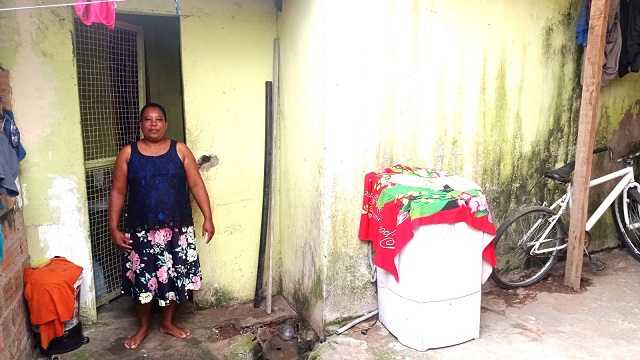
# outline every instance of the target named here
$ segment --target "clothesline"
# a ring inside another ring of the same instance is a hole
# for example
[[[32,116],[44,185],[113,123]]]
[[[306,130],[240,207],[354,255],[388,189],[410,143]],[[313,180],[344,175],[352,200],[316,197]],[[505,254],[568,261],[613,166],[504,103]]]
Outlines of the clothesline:
[[[79,3],[74,2],[72,3],[56,4],[44,5],[26,6],[22,7],[4,8],[0,8],[0,11],[18,10],[27,9],[48,8],[55,7],[70,6],[74,6],[78,4]],[[116,2],[127,1],[125,0],[96,0],[92,1],[87,1],[81,4],[94,4],[108,2]]]

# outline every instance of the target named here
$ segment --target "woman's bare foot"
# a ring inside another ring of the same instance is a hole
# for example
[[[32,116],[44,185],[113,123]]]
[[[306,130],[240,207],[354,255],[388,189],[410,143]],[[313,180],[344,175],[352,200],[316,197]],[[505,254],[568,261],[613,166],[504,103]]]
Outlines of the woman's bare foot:
[[[162,333],[171,335],[178,338],[185,338],[190,335],[190,331],[186,329],[179,327],[172,323],[168,325],[163,324],[160,328],[160,332]]]
[[[137,348],[144,339],[150,334],[151,330],[150,326],[143,326],[139,327],[135,334],[131,336],[128,340],[125,341],[125,347],[129,349],[133,349]]]

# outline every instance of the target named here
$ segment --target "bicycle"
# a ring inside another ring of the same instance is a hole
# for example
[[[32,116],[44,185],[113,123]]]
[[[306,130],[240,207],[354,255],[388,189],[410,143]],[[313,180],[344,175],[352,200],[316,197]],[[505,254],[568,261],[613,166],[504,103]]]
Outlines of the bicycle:
[[[571,176],[576,163],[572,161],[559,168],[544,173],[543,178],[547,178],[566,185],[567,191],[550,206],[529,206],[513,213],[498,227],[494,242],[497,263],[491,275],[492,280],[499,286],[506,289],[530,286],[542,280],[551,270],[568,244],[567,233],[561,218],[570,204],[571,196]],[[640,156],[640,152],[630,153],[614,161],[612,148],[602,147],[594,150],[594,155],[608,150],[610,161],[615,163],[624,162],[626,167],[589,181],[590,188],[614,179],[621,178],[618,183],[588,219],[585,230],[587,234],[584,250],[594,271],[601,271],[606,266],[602,260],[591,256],[587,251],[589,231],[611,205],[616,227],[619,231],[623,243],[629,252],[636,260],[640,261],[640,185],[634,179],[634,159]]]

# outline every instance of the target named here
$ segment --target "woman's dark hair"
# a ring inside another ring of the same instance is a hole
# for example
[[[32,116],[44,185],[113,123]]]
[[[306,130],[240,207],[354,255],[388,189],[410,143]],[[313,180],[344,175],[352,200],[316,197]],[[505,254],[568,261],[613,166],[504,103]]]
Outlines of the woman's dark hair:
[[[140,121],[142,120],[145,110],[149,108],[156,108],[160,109],[163,114],[166,122],[167,118],[166,111],[160,104],[156,103],[148,103],[141,109],[140,114]]]

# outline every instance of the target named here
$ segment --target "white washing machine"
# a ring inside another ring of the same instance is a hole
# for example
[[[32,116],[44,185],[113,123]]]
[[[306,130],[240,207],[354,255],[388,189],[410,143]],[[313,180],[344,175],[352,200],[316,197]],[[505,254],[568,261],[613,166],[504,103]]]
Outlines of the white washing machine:
[[[462,343],[479,337],[481,302],[482,270],[482,257],[483,245],[490,241],[487,237],[493,237],[464,223],[420,226],[414,229],[414,236],[397,256],[395,260],[399,275],[399,282],[389,273],[377,267],[378,310],[381,323],[404,345],[420,351]]]

